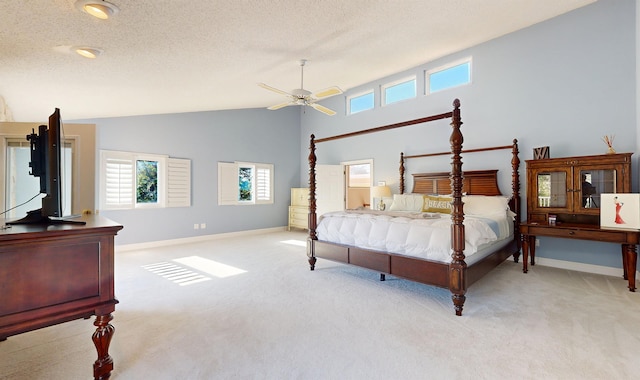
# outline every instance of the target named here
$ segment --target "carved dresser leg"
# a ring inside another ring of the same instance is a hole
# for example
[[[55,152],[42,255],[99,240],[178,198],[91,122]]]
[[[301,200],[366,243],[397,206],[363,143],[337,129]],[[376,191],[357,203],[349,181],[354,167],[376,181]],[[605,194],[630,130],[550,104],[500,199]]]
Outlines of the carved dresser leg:
[[[97,350],[98,358],[94,363],[94,379],[99,380],[105,380],[110,378],[111,372],[113,369],[113,361],[108,352],[109,346],[115,329],[109,322],[114,318],[110,313],[106,315],[98,315],[94,323],[97,328],[92,337],[92,339]]]

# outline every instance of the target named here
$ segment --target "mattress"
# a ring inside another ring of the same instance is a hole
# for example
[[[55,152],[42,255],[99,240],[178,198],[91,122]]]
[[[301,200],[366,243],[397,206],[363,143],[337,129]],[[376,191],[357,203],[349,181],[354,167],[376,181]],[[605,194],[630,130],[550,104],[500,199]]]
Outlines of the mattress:
[[[318,240],[352,246],[377,251],[393,253],[447,263],[451,261],[451,214],[395,211],[389,212],[366,210],[347,210],[323,214],[316,230]],[[513,238],[513,215],[506,212],[502,212],[489,215],[473,216],[465,215],[465,261],[469,264],[500,247],[509,243]]]

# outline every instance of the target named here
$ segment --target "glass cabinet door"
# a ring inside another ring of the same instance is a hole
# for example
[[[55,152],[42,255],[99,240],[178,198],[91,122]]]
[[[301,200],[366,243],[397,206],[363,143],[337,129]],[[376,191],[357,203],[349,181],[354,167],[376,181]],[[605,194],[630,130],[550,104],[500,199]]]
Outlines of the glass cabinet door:
[[[542,208],[566,208],[568,204],[567,193],[567,171],[546,171],[546,172],[537,172],[537,207]]]
[[[582,169],[579,171],[580,177],[580,186],[579,190],[581,194],[581,203],[579,207],[589,209],[600,209],[600,194],[605,193],[616,193],[616,170],[612,169],[600,170]]]

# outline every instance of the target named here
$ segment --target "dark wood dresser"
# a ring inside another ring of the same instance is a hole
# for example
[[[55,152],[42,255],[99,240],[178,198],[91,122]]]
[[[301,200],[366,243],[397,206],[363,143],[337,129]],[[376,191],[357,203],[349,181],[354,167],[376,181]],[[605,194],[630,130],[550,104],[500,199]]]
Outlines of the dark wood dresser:
[[[68,321],[96,316],[94,324],[97,328],[92,337],[98,357],[93,366],[95,379],[108,379],[113,368],[113,361],[108,352],[114,328],[110,323],[117,302],[114,292],[114,237],[123,226],[97,215],[82,216],[85,225],[69,224],[47,225],[14,225],[0,230],[0,342],[10,336]]]

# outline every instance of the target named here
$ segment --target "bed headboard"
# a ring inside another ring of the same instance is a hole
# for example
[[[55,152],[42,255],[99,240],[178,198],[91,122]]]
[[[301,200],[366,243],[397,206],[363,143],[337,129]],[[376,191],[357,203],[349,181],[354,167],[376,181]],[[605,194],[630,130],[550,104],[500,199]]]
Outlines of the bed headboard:
[[[464,171],[462,175],[463,177],[463,183],[462,192],[471,195],[502,195],[498,185],[497,174],[498,170],[479,170],[477,171]],[[412,193],[429,194],[443,194],[441,195],[451,194],[451,172],[439,172],[437,173],[420,173],[412,174],[413,178],[413,188]]]

